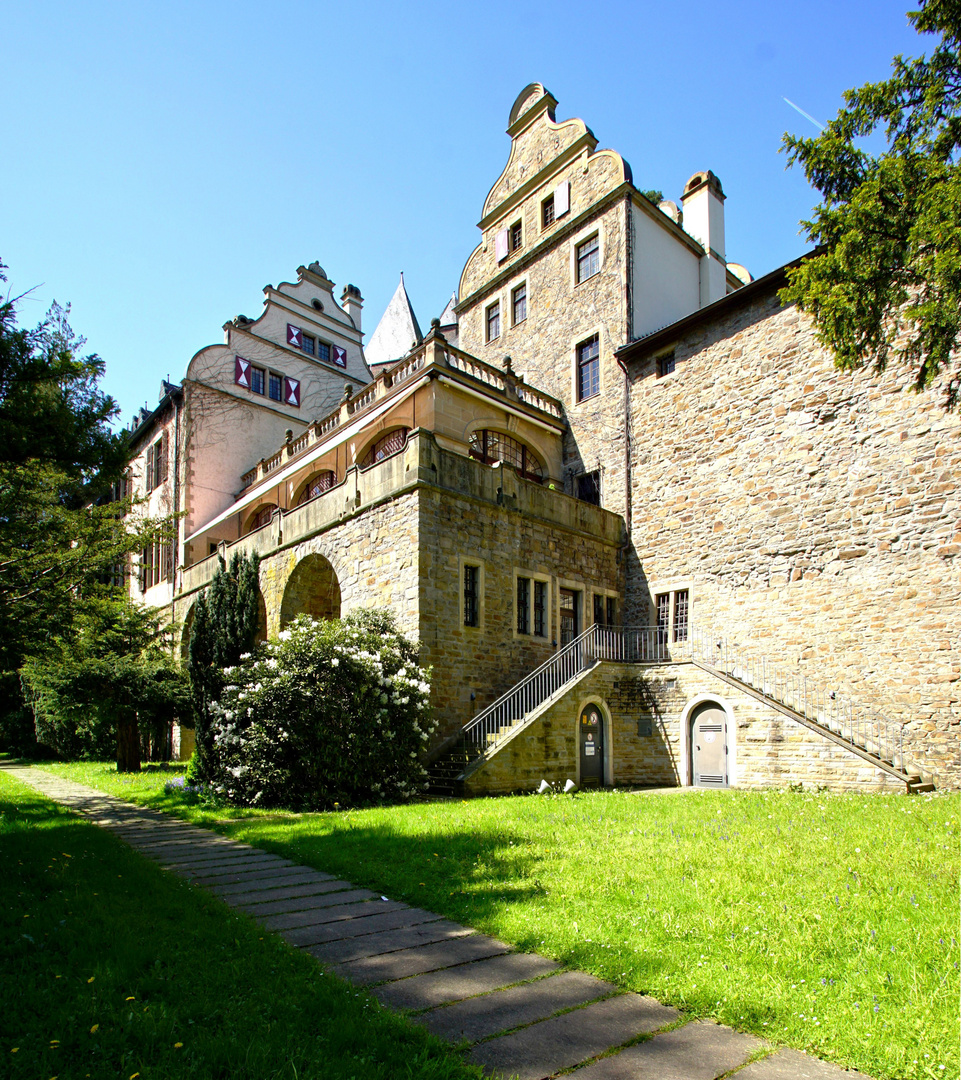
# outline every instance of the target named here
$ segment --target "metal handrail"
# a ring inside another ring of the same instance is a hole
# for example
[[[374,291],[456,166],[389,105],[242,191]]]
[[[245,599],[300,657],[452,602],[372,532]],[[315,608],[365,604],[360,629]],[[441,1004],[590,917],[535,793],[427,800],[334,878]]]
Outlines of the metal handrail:
[[[675,628],[654,626],[617,629],[594,624],[510,689],[461,730],[466,749],[481,758],[501,744],[528,715],[598,661],[630,663],[659,663],[688,660],[744,685],[764,699],[824,729],[856,750],[906,775],[903,752],[903,724],[886,719],[862,707],[840,692],[826,689],[804,675],[762,657],[711,630],[688,625],[679,634]]]
[[[762,697],[823,728],[853,747],[905,774],[903,747],[903,723],[889,720],[859,705],[838,691],[827,689],[806,676],[754,654],[740,644],[708,630],[692,627],[690,631],[690,658],[704,667],[722,674],[752,689]]]

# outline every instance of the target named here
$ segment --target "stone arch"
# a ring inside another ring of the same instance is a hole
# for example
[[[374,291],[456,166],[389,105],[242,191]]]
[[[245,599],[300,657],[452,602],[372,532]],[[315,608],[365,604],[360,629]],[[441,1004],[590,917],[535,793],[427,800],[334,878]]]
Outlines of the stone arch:
[[[599,695],[591,694],[580,699],[575,713],[574,736],[574,758],[575,782],[580,786],[580,759],[579,732],[581,715],[591,706],[600,713],[603,730],[604,751],[603,758],[602,785],[606,787],[613,787],[615,770],[613,732],[613,717],[607,702]]]
[[[728,760],[727,767],[729,788],[736,786],[738,769],[737,754],[736,723],[733,707],[726,697],[719,694],[708,693],[697,695],[687,702],[680,719],[680,786],[691,786],[692,753],[691,748],[691,727],[696,712],[703,706],[707,706],[719,709],[726,715]]]
[[[332,564],[322,555],[313,552],[299,561],[288,579],[284,591],[280,612],[280,624],[281,630],[299,614],[306,614],[316,619],[331,619],[340,617],[341,607],[341,593],[338,579]]]
[[[277,508],[277,504],[272,502],[259,505],[251,512],[247,519],[242,531],[242,535],[246,535],[261,528],[269,524],[274,512]]]

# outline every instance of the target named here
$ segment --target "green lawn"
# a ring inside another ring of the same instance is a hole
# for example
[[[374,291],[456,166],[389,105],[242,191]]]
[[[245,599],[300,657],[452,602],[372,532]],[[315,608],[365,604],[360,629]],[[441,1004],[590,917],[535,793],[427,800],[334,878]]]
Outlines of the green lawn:
[[[0,973],[0,1076],[14,1080],[132,1079],[257,1080],[297,1078],[477,1080],[481,1073],[420,1030],[380,1008],[371,998],[321,971],[317,964],[198,890],[163,872],[108,833],[84,822],[0,771]]]
[[[133,778],[120,777],[107,765],[67,765],[56,772],[176,813],[220,831],[425,907],[660,1000],[883,1078],[958,1077],[958,952],[959,796],[864,796],[782,792],[598,793],[568,797],[520,797],[312,815],[184,806],[181,796],[163,792],[165,775],[155,771]]]

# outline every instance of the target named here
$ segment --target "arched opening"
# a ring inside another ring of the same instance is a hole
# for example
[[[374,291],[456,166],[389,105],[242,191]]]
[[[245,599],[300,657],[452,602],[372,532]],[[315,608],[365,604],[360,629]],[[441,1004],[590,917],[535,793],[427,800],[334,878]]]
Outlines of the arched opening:
[[[327,559],[318,554],[309,554],[297,564],[286,585],[280,611],[280,627],[284,627],[300,614],[306,614],[316,619],[331,619],[340,617],[341,605],[341,593],[336,573]]]
[[[336,483],[336,474],[330,470],[325,470],[311,476],[305,484],[295,501],[295,505],[299,506],[332,488]]]
[[[268,503],[259,507],[249,518],[242,534],[246,535],[267,525],[270,521],[274,511],[278,507],[273,503]]]
[[[409,428],[403,427],[394,430],[375,441],[367,450],[360,461],[360,468],[366,468],[401,451],[406,443]]]
[[[511,465],[525,478],[540,483],[544,480],[543,467],[539,459],[526,445],[510,436],[494,430],[482,429],[472,433],[469,444],[471,457],[486,464],[495,464],[501,462]]]
[[[196,601],[190,608],[184,620],[181,628],[180,645],[180,657],[182,662],[186,662],[188,655],[191,630],[196,611]]]
[[[728,716],[721,703],[706,699],[691,710],[689,720],[690,770],[690,784],[700,787],[728,787],[730,782],[728,735]]]
[[[605,708],[598,701],[590,701],[582,705],[578,715],[577,726],[577,782],[581,788],[602,787],[612,783],[612,772],[610,756],[610,720]]]

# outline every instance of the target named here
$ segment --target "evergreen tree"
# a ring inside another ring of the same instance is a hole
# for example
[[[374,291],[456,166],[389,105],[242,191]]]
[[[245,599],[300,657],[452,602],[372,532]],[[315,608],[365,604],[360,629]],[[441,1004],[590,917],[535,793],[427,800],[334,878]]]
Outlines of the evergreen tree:
[[[228,568],[222,559],[210,584],[200,595],[195,604],[188,642],[187,668],[191,682],[196,726],[197,772],[201,778],[210,778],[212,738],[211,703],[220,697],[225,683],[224,669],[238,666],[242,656],[253,651],[257,640],[260,614],[259,571],[259,555],[249,556],[235,552]]]
[[[817,138],[784,137],[789,163],[800,163],[808,179],[825,196],[812,221],[801,222],[822,250],[793,271],[781,298],[811,313],[821,340],[835,351],[838,367],[851,369],[870,361],[883,370],[897,340],[905,361],[913,365],[917,389],[930,385],[942,373],[947,373],[950,405],[958,400],[957,352],[961,333],[961,5],[958,0],[921,0],[920,10],[908,14],[918,32],[941,35],[930,55],[915,59],[893,58],[891,79],[845,92],[846,106]],[[879,129],[884,131],[888,149],[872,156],[858,144]]]

